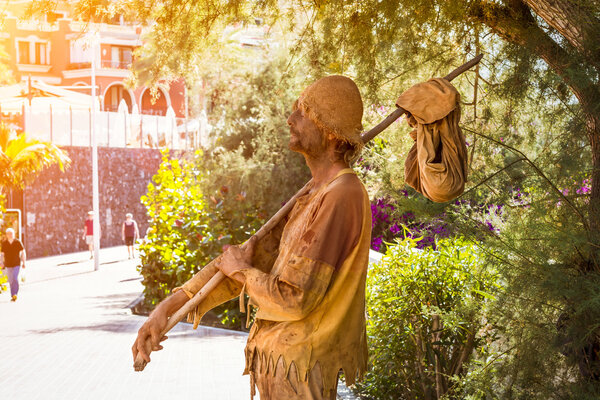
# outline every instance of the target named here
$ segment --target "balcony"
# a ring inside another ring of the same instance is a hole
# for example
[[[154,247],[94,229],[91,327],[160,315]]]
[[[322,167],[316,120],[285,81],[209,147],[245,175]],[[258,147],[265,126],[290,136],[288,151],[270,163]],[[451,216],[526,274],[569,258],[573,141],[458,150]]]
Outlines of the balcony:
[[[58,31],[59,28],[57,24],[54,24],[46,22],[35,20],[17,20],[16,25],[17,30],[23,31],[44,32],[53,32]]]
[[[100,76],[122,78],[129,78],[130,74],[129,68],[131,64],[130,62],[104,60],[96,64],[96,75]],[[69,64],[66,70],[62,71],[63,77],[67,79],[83,78],[91,76],[91,62],[81,62],[79,63],[73,63]]]
[[[128,61],[123,61],[103,60],[100,64],[99,68],[110,69],[122,69],[126,70],[130,68],[132,62]],[[91,62],[79,62],[77,63],[71,63],[67,66],[67,70],[72,70],[91,69]]]
[[[129,69],[131,65],[131,61],[121,61],[107,60],[103,60],[101,63],[102,68],[124,69]]]
[[[73,70],[86,69],[90,69],[91,67],[91,62],[78,62],[76,63],[71,63],[67,66],[67,70]]]
[[[17,70],[20,72],[46,73],[49,72],[52,67],[51,65],[47,64],[26,64],[18,63],[17,66]]]

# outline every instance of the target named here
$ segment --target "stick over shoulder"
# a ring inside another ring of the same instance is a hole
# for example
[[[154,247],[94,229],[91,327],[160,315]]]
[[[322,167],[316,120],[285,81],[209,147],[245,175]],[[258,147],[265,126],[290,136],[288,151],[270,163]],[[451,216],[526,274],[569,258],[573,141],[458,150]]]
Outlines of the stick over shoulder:
[[[206,284],[203,288],[199,291],[169,318],[166,326],[161,335],[163,336],[188,314],[194,310],[206,297],[226,276],[219,270]],[[310,187],[310,181],[288,201],[254,236],[260,240],[277,225],[293,208],[297,198],[307,193]],[[364,143],[369,141],[385,129],[392,123],[407,111],[399,107],[380,123],[372,129],[362,134],[361,138]],[[478,63],[481,59],[481,55],[456,69],[444,78],[449,81]],[[145,368],[146,362],[143,358],[138,352],[134,364],[135,371],[141,371]],[[148,339],[144,346],[148,354],[150,354],[151,346]],[[209,264],[218,262],[218,257]]]

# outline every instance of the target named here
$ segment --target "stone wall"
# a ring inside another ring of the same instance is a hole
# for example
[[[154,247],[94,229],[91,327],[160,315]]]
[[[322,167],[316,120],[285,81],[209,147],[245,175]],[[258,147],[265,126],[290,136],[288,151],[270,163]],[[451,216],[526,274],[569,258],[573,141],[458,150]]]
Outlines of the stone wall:
[[[87,249],[86,241],[82,239],[84,223],[88,211],[92,209],[92,186],[91,147],[64,147],[72,161],[64,173],[55,166],[44,171],[31,186],[24,191],[24,239],[28,257],[32,258],[81,251]],[[98,148],[100,205],[101,247],[108,247],[123,244],[121,237],[121,226],[127,212],[131,212],[138,224],[142,238],[148,226],[145,208],[140,201],[140,197],[146,193],[148,184],[159,167],[161,155],[158,149],[108,148]]]

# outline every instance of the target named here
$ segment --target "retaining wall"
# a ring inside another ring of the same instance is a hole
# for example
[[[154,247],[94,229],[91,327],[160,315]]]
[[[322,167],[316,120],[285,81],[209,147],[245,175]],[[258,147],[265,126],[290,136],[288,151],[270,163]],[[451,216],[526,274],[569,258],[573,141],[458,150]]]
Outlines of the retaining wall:
[[[25,247],[30,258],[61,254],[84,250],[88,248],[82,237],[84,222],[88,211],[92,209],[92,184],[91,147],[63,147],[71,159],[71,164],[63,173],[55,166],[44,171],[24,192],[24,230]],[[138,224],[142,238],[148,226],[145,208],[140,201],[140,197],[146,193],[148,184],[158,169],[161,157],[160,151],[156,149],[114,148],[98,147],[100,209],[101,247],[107,247],[123,244],[121,237],[121,226],[127,212],[131,212]]]

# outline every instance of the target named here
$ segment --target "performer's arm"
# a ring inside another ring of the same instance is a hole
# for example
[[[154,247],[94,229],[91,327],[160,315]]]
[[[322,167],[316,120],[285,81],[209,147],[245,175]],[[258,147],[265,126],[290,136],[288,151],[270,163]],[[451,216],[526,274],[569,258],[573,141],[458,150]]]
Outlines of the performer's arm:
[[[132,348],[133,357],[134,361],[139,351],[146,362],[150,362],[150,358],[146,351],[145,346],[146,341],[149,340],[152,347],[152,351],[157,351],[162,349],[160,342],[166,339],[166,336],[161,337],[161,333],[166,326],[168,319],[180,308],[185,304],[188,299],[184,292],[180,291],[173,294],[161,302],[152,312],[146,321],[139,330],[137,337]]]
[[[246,284],[246,290],[253,302],[258,305],[263,318],[274,321],[289,321],[302,319],[312,311],[324,296],[334,270],[332,266],[321,262],[293,256],[292,261],[294,266],[288,266],[282,274],[278,276],[267,274],[255,268],[247,267],[238,271],[233,278]]]
[[[335,270],[343,261],[358,241],[362,224],[363,195],[358,186],[359,192],[355,193],[342,190],[333,191],[325,195],[322,204],[297,245],[293,248],[294,253],[278,275],[272,275],[253,268],[236,250],[231,249],[225,253],[221,269],[226,274],[246,286],[246,291],[254,303],[258,305],[261,314],[261,318],[276,321],[300,320],[310,313],[321,301],[325,294]]]
[[[277,256],[281,234],[285,222],[284,220],[259,241],[250,240],[244,248],[244,250],[249,255],[242,267],[250,265],[263,271],[268,272],[270,271]],[[226,278],[213,290],[207,294],[206,298],[197,306],[193,313],[188,316],[188,320],[194,323],[194,327],[199,323],[203,315],[213,308],[227,301],[239,296],[243,285],[234,279]],[[211,262],[180,287],[174,289],[174,292],[183,291],[191,298],[221,269],[220,265],[224,263],[224,254]],[[238,249],[235,245],[224,253]]]

